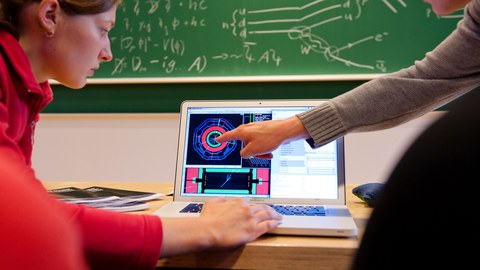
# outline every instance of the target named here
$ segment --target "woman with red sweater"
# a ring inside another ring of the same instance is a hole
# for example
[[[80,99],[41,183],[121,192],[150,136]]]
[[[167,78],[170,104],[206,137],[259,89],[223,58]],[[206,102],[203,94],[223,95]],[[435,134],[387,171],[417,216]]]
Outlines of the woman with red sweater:
[[[121,0],[0,0],[0,164],[15,164],[15,166],[0,166],[2,191],[10,191],[20,196],[3,197],[2,205],[18,206],[17,210],[7,211],[2,207],[0,214],[1,222],[15,227],[15,222],[37,224],[38,216],[33,216],[24,208],[42,206],[43,223],[29,227],[28,235],[38,231],[34,239],[24,238],[23,245],[29,245],[44,252],[34,254],[46,261],[44,269],[48,269],[48,259],[57,261],[59,255],[67,261],[63,269],[68,269],[69,263],[81,269],[82,263],[72,263],[79,260],[86,260],[86,266],[92,269],[154,269],[159,257],[169,256],[211,248],[231,248],[253,240],[277,226],[282,217],[268,206],[260,205],[249,206],[236,199],[214,199],[206,203],[200,217],[194,218],[161,219],[157,216],[124,214],[59,202],[50,198],[31,168],[31,158],[35,127],[42,109],[54,99],[48,80],[53,79],[70,88],[77,89],[85,86],[87,77],[92,76],[101,63],[112,59],[108,34],[115,24],[115,12]],[[0,254],[0,269],[7,269],[12,266],[6,258],[14,258],[21,249],[8,249]],[[5,231],[1,235],[2,246],[22,245],[18,236],[4,237]],[[63,251],[60,239],[65,239],[70,251]],[[53,239],[59,242],[58,249],[50,249]],[[49,235],[44,224],[52,223]],[[19,255],[29,258],[32,253]],[[30,193],[33,201],[26,200]],[[17,174],[19,170],[25,173]]]

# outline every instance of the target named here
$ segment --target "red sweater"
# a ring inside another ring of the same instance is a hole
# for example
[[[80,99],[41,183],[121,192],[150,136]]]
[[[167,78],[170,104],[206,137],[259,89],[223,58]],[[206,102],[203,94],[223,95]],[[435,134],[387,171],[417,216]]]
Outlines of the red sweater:
[[[80,243],[79,231],[55,206],[55,200],[47,195],[41,187],[32,185],[27,181],[34,181],[33,171],[23,164],[14,160],[6,153],[0,151],[0,172],[2,189],[0,187],[0,237],[1,241],[0,250],[0,269],[27,269],[46,270],[57,269],[80,270],[88,269]]]
[[[162,238],[162,227],[160,218],[156,216],[126,214],[101,210],[55,201],[61,212],[65,213],[80,229],[80,235],[87,261],[92,269],[154,269],[160,253]],[[18,160],[25,164],[33,171],[31,167],[31,157],[35,125],[43,108],[53,100],[53,94],[48,82],[38,84],[35,79],[26,55],[16,39],[5,31],[0,30],[0,152],[9,159]],[[24,178],[25,183],[32,186],[41,186],[41,182],[36,179],[32,180]],[[2,182],[2,189],[7,188]],[[41,189],[46,193],[45,188]]]

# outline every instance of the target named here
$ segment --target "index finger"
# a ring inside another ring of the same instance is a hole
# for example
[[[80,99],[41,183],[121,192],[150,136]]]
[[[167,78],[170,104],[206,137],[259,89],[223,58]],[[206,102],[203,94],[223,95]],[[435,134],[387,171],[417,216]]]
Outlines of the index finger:
[[[236,133],[236,130],[231,130],[215,138],[215,141],[219,143],[221,143],[234,140],[239,140],[240,138],[239,139]]]

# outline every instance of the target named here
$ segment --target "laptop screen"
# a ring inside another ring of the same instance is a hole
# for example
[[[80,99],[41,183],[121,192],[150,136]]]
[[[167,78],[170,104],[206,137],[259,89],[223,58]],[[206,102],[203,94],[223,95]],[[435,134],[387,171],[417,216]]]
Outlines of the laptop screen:
[[[343,138],[316,149],[312,149],[304,140],[298,140],[282,145],[273,152],[273,158],[269,160],[254,158],[241,158],[240,151],[243,146],[241,141],[232,141],[224,143],[215,142],[216,137],[242,124],[261,121],[283,119],[293,116],[316,106],[319,102],[287,102],[277,105],[275,101],[246,101],[243,105],[239,101],[231,103],[221,102],[201,105],[196,102],[191,106],[182,106],[181,132],[180,136],[179,161],[177,176],[181,177],[180,196],[197,197],[246,197],[260,199],[286,199],[337,200],[342,199],[339,190],[339,184],[344,185],[344,165]]]

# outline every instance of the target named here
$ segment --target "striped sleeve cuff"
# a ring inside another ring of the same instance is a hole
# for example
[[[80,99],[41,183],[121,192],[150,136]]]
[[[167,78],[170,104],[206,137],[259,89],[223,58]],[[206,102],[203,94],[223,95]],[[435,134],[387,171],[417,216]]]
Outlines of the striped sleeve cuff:
[[[325,102],[311,110],[301,113],[297,115],[304,125],[308,132],[311,138],[307,140],[307,141],[312,148],[317,148],[345,135],[346,133],[346,128],[344,127],[333,106],[330,102]]]

